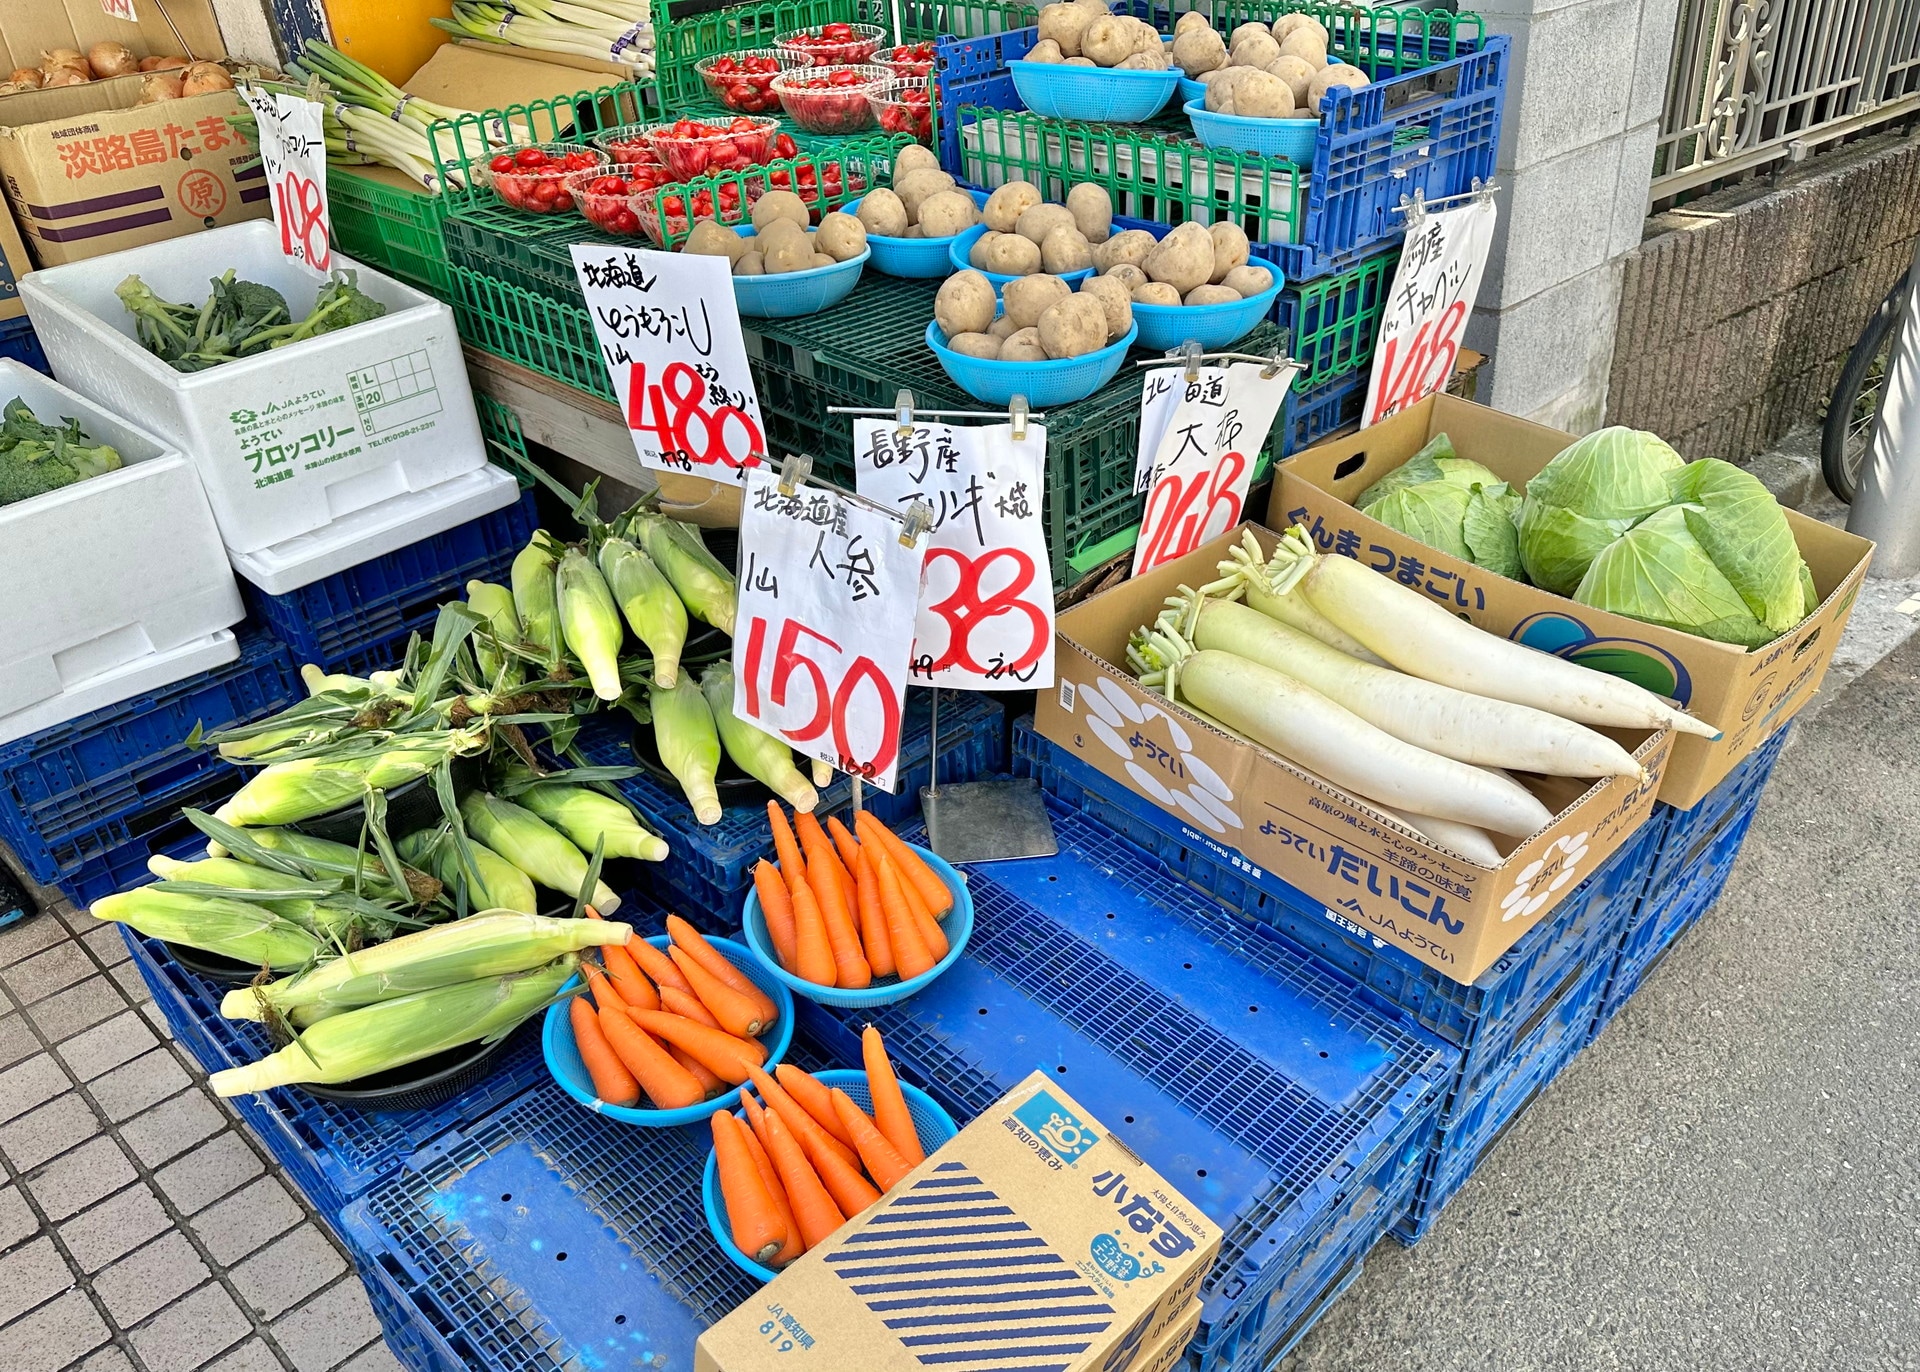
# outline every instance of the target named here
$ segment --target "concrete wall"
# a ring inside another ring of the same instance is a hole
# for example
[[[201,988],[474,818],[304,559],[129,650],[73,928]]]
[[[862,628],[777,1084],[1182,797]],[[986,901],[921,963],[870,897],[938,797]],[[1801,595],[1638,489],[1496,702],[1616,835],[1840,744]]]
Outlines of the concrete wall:
[[[1848,350],[1874,307],[1909,263],[1920,226],[1920,136],[1886,135],[1806,163],[1774,187],[1764,180],[1748,182],[1649,221],[1647,239],[1625,259],[1607,405],[1607,421],[1658,431],[1687,456],[1739,460],[1763,450],[1800,424],[1818,420]]]

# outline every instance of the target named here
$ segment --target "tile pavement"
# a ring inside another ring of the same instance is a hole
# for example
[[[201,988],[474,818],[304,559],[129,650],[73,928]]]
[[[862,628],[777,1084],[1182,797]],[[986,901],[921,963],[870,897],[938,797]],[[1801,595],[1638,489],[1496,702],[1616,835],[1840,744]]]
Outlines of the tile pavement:
[[[0,933],[0,1367],[18,1372],[398,1372],[359,1282],[331,1234],[225,1105],[211,1095],[197,1066],[172,1041],[115,932],[62,904]]]

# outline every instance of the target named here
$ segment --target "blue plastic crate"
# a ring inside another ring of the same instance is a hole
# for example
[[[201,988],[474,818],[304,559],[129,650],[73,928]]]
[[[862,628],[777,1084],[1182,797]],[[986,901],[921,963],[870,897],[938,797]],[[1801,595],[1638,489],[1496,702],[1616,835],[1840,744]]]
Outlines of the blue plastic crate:
[[[723,928],[736,929],[754,863],[774,855],[764,804],[728,808],[717,825],[699,825],[679,788],[644,773],[614,784],[652,830],[666,839],[671,851],[666,861],[645,866],[655,883],[713,916]],[[939,708],[941,782],[962,783],[1005,768],[1005,710],[997,698],[983,693],[943,692]],[[929,780],[931,741],[929,698],[924,690],[909,690],[902,728],[898,790],[891,794],[866,786],[862,803],[886,824],[895,825],[919,812],[919,788]],[[587,762],[594,765],[631,765],[632,721],[609,712],[590,720],[580,731],[576,745]],[[818,815],[843,811],[850,803],[850,782],[842,775],[822,793]]]
[[[417,1294],[403,1285],[396,1264],[366,1256],[369,1247],[378,1248],[378,1238],[352,1228],[353,1222],[364,1222],[364,1217],[351,1210],[335,1219],[334,1228],[355,1258],[355,1268],[378,1321],[386,1347],[406,1372],[468,1372],[469,1365],[461,1361],[441,1334],[420,1315]]]
[[[183,848],[204,847],[205,841],[181,813],[185,807],[214,812],[238,790],[244,778],[237,768],[225,765],[163,792],[141,811],[109,820],[55,850],[61,869],[49,884],[58,887],[75,905],[84,906],[100,896],[152,878],[146,872],[147,859],[154,854],[176,855]]]
[[[1282,440],[1281,457],[1290,456],[1347,427],[1358,424],[1364,409],[1370,373],[1363,369],[1332,380],[1304,393],[1290,392],[1283,404],[1281,416]]]
[[[1689,877],[1695,859],[1709,840],[1723,828],[1728,815],[1751,807],[1766,786],[1786,744],[1792,725],[1787,723],[1733,769],[1714,790],[1688,811],[1656,802],[1653,821],[1661,825],[1662,837],[1652,860],[1644,901],[1657,901],[1666,885]]]
[[[1229,915],[1177,881],[1152,857],[1090,819],[1049,800],[1060,851],[1056,857],[979,865],[965,871],[976,906],[976,933],[965,955],[928,989],[906,1002],[856,1013],[802,1002],[801,1015],[833,1053],[851,1055],[863,1024],[877,1024],[900,1071],[962,1118],[976,1114],[1036,1069],[1047,1072],[1227,1231],[1220,1258],[1201,1292],[1207,1306],[1195,1346],[1206,1349],[1261,1307],[1383,1154],[1403,1160],[1406,1131],[1418,1129],[1457,1069],[1458,1052],[1386,1008],[1360,985],[1304,956],[1271,930]]]
[[[440,605],[463,597],[467,580],[505,581],[512,561],[538,527],[533,493],[527,490],[515,504],[281,595],[270,595],[242,580],[242,588],[251,610],[293,651],[296,661],[336,671],[349,655],[377,644],[404,643],[414,630],[430,636]],[[397,647],[382,665],[391,666],[398,657]]]
[[[0,324],[0,357],[16,360],[47,375],[52,376],[52,369],[29,319],[23,316]],[[9,279],[6,284],[8,289],[0,294],[17,297],[17,291],[11,289],[12,283]],[[4,275],[4,264],[0,264],[0,275]]]
[[[106,853],[88,860],[77,872],[62,878],[58,888],[75,906],[84,909],[101,897],[152,881],[154,877],[147,865],[148,859],[157,854],[185,861],[205,856],[207,838],[175,810],[157,827]],[[238,777],[232,775],[226,789],[195,808],[215,809],[237,787]]]
[[[74,846],[109,822],[151,811],[165,798],[217,771],[233,771],[213,750],[188,748],[187,740],[197,723],[210,730],[267,716],[294,703],[301,695],[299,678],[283,646],[265,633],[244,632],[238,660],[0,747],[0,835],[36,879],[51,884],[74,870]]]
[[[1044,790],[1145,848],[1182,879],[1228,907],[1275,928],[1290,943],[1367,986],[1375,994],[1462,1051],[1458,1078],[1449,1085],[1449,1097],[1470,1096],[1507,1060],[1537,1010],[1561,984],[1570,968],[1610,962],[1635,908],[1648,856],[1660,835],[1652,824],[1620,849],[1470,986],[1456,981],[1400,949],[1383,943],[1271,872],[1235,860],[1232,851],[1035,733],[1026,719],[1013,730],[1015,773],[1036,777]]]

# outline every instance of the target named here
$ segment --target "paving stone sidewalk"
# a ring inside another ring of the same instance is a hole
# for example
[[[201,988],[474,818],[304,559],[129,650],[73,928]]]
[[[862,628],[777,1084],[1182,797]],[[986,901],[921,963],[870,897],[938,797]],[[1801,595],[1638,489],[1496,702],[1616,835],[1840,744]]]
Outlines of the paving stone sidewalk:
[[[171,1037],[116,932],[63,903],[0,933],[0,1367],[9,1372],[197,1372],[397,1372],[362,1287],[332,1236]]]

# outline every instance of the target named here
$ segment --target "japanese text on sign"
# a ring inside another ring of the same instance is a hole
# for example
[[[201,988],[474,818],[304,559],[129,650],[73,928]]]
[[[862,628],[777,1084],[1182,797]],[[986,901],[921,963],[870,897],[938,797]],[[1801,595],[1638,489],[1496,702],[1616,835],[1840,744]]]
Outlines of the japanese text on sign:
[[[1146,495],[1141,532],[1134,551],[1133,576],[1179,558],[1238,523],[1259,454],[1299,367],[1291,363],[1275,369],[1260,363],[1235,362],[1226,366],[1172,367],[1150,371],[1142,393],[1141,444],[1136,470],[1136,491]]]
[[[1302,506],[1286,512],[1287,527],[1302,525],[1319,551],[1353,558],[1413,589],[1419,590],[1450,607],[1456,613],[1485,610],[1485,587],[1468,582],[1466,575],[1428,566],[1420,557],[1398,553],[1382,544],[1365,542],[1356,531],[1344,528],[1328,529],[1323,515],[1314,515],[1310,526],[1307,522],[1308,509]]]
[[[320,104],[287,93],[263,90],[243,85],[239,93],[257,117],[260,155],[270,188],[272,213],[280,234],[282,251],[286,256],[324,278],[332,267],[326,183],[326,153]]]
[[[911,667],[914,682],[967,689],[1010,690],[1050,686],[1055,672],[1052,580],[1041,520],[1046,431],[1033,423],[1016,443],[1010,423],[971,428],[916,422],[903,434],[896,420],[857,419],[853,425],[857,482],[861,495],[902,512],[917,498],[933,510],[933,524],[919,593]]]
[[[1425,214],[1408,233],[1379,332],[1369,386],[1364,423],[1371,426],[1444,387],[1456,364],[1461,337],[1476,299],[1497,217],[1497,208],[1490,198],[1480,197],[1463,206]]]
[[[724,258],[595,245],[572,245],[575,267],[616,396],[623,410],[641,466],[649,469],[692,473],[715,480],[742,481],[747,470],[765,463],[765,440],[757,394],[750,375],[728,265]]]
[[[202,151],[213,152],[232,146],[244,146],[244,141],[223,116],[204,116],[189,127],[169,121],[158,127],[133,129],[124,134],[107,134],[58,142],[55,149],[67,179],[72,180],[191,158]]]
[[[736,716],[784,738],[802,753],[894,789],[923,552],[901,544],[902,523],[887,513],[834,492],[801,486],[783,496],[776,473],[763,466],[746,471],[740,534],[739,606],[733,643]]]

